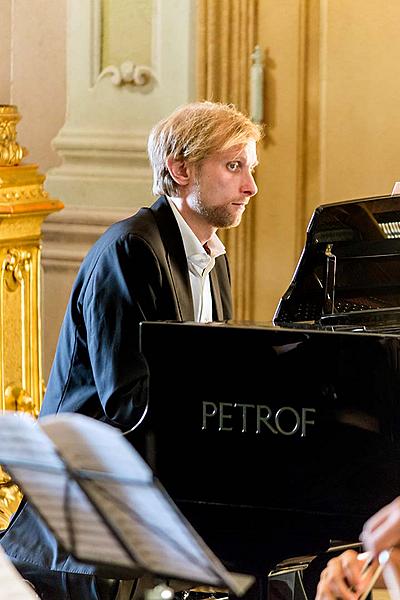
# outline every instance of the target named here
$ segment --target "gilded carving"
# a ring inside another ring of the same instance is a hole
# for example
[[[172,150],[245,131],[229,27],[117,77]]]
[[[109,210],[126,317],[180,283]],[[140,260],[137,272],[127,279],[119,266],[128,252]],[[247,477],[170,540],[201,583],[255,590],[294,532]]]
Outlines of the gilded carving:
[[[0,467],[0,530],[6,529],[12,516],[16,511],[23,497],[23,495],[16,484],[12,481],[10,476]]]
[[[9,291],[15,291],[22,282],[24,277],[24,272],[26,273],[30,271],[32,257],[30,251],[11,249],[8,250],[4,261],[3,268],[5,272],[4,279],[6,285]]]
[[[0,105],[0,165],[18,165],[27,153],[26,149],[18,144],[16,140],[16,127],[17,123],[20,119],[16,106],[8,105]]]
[[[63,208],[63,204],[58,200],[51,198],[43,188],[45,176],[38,172],[35,164],[17,164],[27,152],[16,143],[16,125],[20,118],[16,106],[0,106],[0,317],[0,409],[28,413],[37,418],[44,392],[41,361],[40,299],[40,275],[41,224],[48,214]],[[0,468],[0,530],[5,529],[22,498],[22,494],[9,475]]]
[[[26,390],[16,384],[7,386],[4,393],[5,405],[5,410],[15,411],[28,413],[34,417],[38,417],[39,412],[32,397],[31,397]]]

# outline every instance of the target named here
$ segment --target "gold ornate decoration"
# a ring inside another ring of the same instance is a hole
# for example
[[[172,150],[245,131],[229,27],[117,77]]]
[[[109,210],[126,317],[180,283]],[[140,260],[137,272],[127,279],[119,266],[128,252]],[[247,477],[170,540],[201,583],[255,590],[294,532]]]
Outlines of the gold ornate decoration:
[[[32,256],[30,252],[25,250],[19,250],[15,249],[8,250],[4,262],[5,275],[4,280],[9,291],[15,291],[18,286],[22,284],[24,276],[31,268]]]
[[[63,208],[63,203],[50,197],[43,187],[45,179],[34,164],[18,164],[22,157],[28,153],[17,144],[15,137],[15,126],[20,119],[16,106],[0,106],[0,392],[1,410],[24,411],[37,417],[42,401],[44,390],[42,374],[41,305],[41,228],[43,220],[51,213]],[[0,468],[0,529],[5,529],[23,496],[6,472]]]
[[[9,523],[11,517],[16,511],[23,497],[23,496],[17,485],[12,481],[10,476],[0,467],[0,530],[6,529]]]
[[[9,385],[6,389],[4,394],[5,400],[5,410],[21,412],[28,413],[34,417],[38,417],[39,412],[37,407],[36,407],[33,399],[24,389],[17,385]]]
[[[20,118],[17,107],[13,105],[0,105],[0,165],[18,165],[21,161],[23,157],[27,155],[27,150],[19,145],[16,140],[16,126]]]
[[[197,95],[200,100],[204,99],[232,103],[245,113],[249,113],[250,105],[250,88],[249,84],[252,53],[256,44],[258,0],[197,0]],[[254,275],[253,271],[254,259],[254,235],[256,202],[251,202],[243,218],[242,223],[238,228],[220,230],[219,234],[227,249],[230,261],[234,307],[234,317],[239,320],[253,319]]]

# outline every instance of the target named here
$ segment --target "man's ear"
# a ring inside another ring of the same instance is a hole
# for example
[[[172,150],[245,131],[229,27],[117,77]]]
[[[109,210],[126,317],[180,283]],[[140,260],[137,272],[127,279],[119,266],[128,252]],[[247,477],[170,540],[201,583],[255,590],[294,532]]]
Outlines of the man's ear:
[[[188,165],[187,161],[180,159],[176,159],[170,156],[167,160],[167,167],[171,176],[176,183],[181,186],[185,186],[189,184],[191,179],[191,169]]]

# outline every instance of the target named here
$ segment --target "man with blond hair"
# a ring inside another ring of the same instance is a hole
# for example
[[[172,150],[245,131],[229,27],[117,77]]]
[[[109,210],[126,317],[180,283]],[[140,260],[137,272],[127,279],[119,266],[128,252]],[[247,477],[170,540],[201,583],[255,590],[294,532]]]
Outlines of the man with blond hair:
[[[251,197],[258,192],[253,175],[257,162],[256,145],[261,136],[260,128],[232,105],[209,102],[196,102],[180,107],[154,127],[149,136],[148,151],[154,178],[153,193],[161,196],[151,207],[140,209],[135,215],[111,226],[98,240],[83,261],[72,290],[65,316],[40,416],[62,412],[78,412],[114,425],[124,432],[132,431],[146,415],[148,375],[145,362],[139,350],[139,322],[147,320],[200,321],[227,320],[232,317],[229,269],[224,247],[216,233],[218,229],[238,226]],[[43,599],[111,600],[116,597],[119,584],[117,580],[98,578],[93,566],[81,564],[65,553],[26,503],[14,519],[0,542],[20,571],[33,585]]]

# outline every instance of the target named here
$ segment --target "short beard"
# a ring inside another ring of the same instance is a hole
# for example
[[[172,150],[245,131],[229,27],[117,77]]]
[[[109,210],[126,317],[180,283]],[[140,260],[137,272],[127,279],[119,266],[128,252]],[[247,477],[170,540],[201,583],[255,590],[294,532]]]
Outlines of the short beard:
[[[227,207],[222,206],[214,207],[206,207],[202,201],[200,185],[197,176],[194,184],[194,188],[192,197],[191,208],[205,219],[210,226],[220,229],[236,227],[241,222],[241,215],[235,216],[230,213]]]

